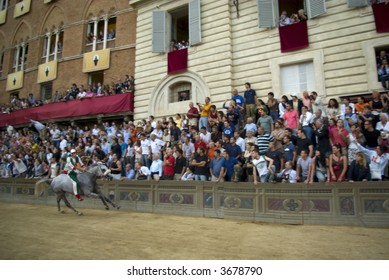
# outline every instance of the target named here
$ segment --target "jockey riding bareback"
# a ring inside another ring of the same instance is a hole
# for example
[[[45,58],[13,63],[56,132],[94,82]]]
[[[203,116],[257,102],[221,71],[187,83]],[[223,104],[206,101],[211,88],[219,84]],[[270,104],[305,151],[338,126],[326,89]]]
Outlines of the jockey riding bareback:
[[[83,201],[83,199],[78,192],[77,188],[79,183],[77,178],[77,174],[85,171],[85,169],[84,165],[79,157],[76,153],[76,149],[72,149],[70,153],[70,156],[67,157],[66,164],[64,169],[66,170],[68,175],[72,181],[74,193],[77,198],[79,201]]]

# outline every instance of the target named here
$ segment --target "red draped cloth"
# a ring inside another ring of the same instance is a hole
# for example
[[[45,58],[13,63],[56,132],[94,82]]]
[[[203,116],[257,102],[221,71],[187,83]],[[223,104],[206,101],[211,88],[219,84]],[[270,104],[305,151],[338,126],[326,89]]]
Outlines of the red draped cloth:
[[[184,49],[173,51],[168,53],[168,74],[171,74],[179,72],[186,71],[188,67],[188,50],[189,49],[185,48]]]
[[[41,106],[15,111],[9,114],[4,114],[0,115],[0,127],[4,127],[8,124],[13,125],[17,125],[29,123],[29,118],[38,121],[45,121],[49,120],[73,117],[103,114],[109,114],[123,112],[133,112],[134,106],[134,95],[131,93],[125,93],[112,96],[87,98],[86,99],[53,103]]]
[[[373,4],[372,7],[376,25],[376,31],[380,33],[383,32],[389,32],[389,2],[388,4],[382,3],[378,3],[380,4]]]
[[[279,28],[279,32],[281,47],[281,52],[289,52],[308,47],[309,46],[308,35],[307,21],[301,21],[301,22],[284,26]]]

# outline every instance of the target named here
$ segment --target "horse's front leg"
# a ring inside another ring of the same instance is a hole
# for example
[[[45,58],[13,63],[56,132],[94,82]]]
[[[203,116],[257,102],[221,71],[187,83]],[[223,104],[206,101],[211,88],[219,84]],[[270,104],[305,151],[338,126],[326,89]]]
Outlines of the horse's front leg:
[[[83,215],[82,212],[77,211],[75,208],[74,209],[68,200],[67,201],[66,195],[63,195],[63,199],[67,207],[71,209],[80,216]]]
[[[91,192],[86,196],[89,197],[97,198],[101,199],[101,200],[105,206],[105,209],[108,210],[109,210],[109,206],[108,205],[104,199],[105,198],[101,196],[101,193],[97,193]]]

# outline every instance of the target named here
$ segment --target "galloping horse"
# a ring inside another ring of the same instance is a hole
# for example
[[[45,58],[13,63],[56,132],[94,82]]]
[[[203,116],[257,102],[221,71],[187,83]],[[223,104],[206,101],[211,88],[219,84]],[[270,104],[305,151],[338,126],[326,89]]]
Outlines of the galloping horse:
[[[82,194],[88,197],[100,198],[104,205],[106,210],[110,210],[107,202],[117,209],[121,207],[117,205],[102,193],[101,188],[97,184],[97,178],[107,174],[109,170],[105,165],[101,164],[95,164],[90,166],[86,172],[77,175],[79,182],[79,186]],[[73,194],[73,187],[71,179],[65,174],[61,174],[53,179],[42,179],[36,182],[35,187],[35,195],[37,196],[41,195],[48,185],[50,184],[53,190],[57,196],[57,201],[58,211],[64,213],[60,207],[60,201],[63,199],[67,207],[71,209],[80,216],[82,213],[73,208],[66,197],[66,193],[70,193]],[[40,186],[43,185],[43,188]]]

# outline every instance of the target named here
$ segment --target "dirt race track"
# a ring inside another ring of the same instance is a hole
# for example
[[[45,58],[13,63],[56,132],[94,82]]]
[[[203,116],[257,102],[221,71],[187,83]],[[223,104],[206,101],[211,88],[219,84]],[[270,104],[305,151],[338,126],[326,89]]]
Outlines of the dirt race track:
[[[389,259],[389,238],[388,229],[333,226],[301,226],[266,224],[229,220],[178,216],[94,209],[82,209],[84,216],[78,216],[68,211],[67,214],[59,214],[53,206],[0,203],[0,259],[66,259],[168,259],[303,259]]]

